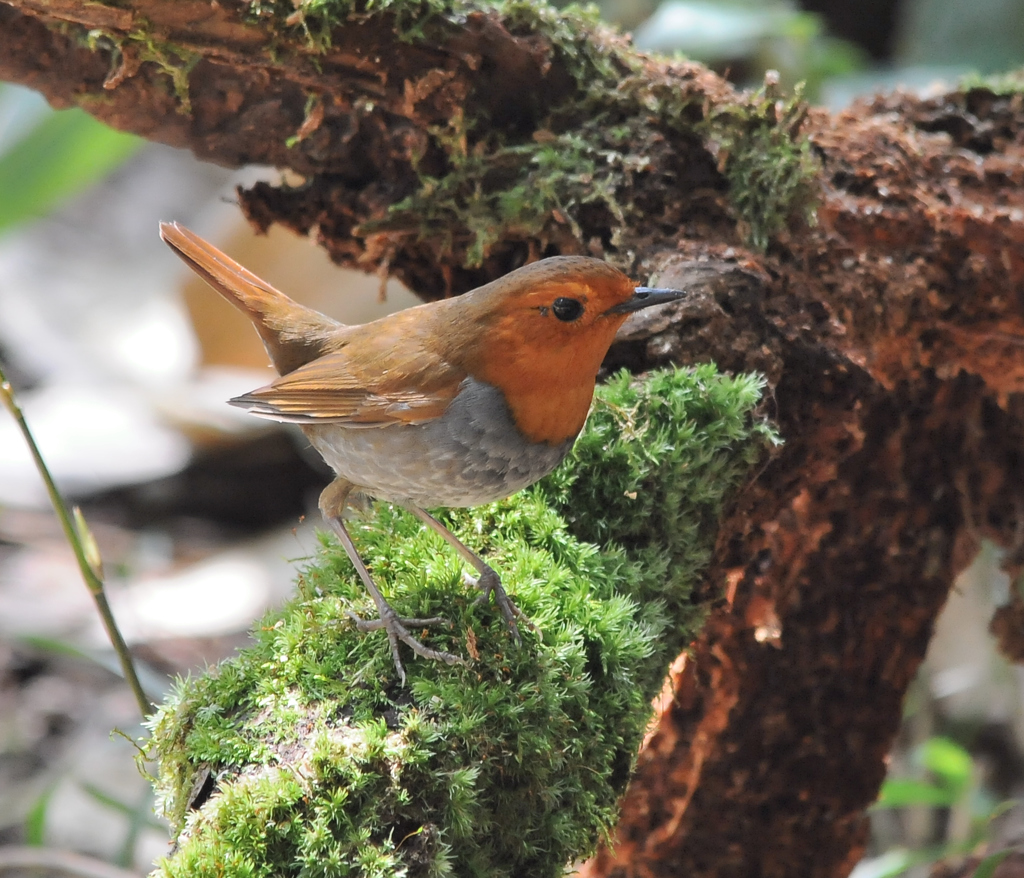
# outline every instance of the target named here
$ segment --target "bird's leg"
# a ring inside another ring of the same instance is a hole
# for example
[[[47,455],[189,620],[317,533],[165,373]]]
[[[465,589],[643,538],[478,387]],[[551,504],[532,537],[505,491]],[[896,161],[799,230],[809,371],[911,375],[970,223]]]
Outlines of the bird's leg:
[[[443,524],[422,508],[409,504],[406,508],[448,542],[460,556],[478,571],[479,577],[475,580],[466,576],[482,593],[476,601],[485,602],[493,595],[495,601],[510,629],[517,644],[521,642],[516,619],[522,619],[530,628],[534,627],[506,593],[495,570],[487,564],[458,538]]]
[[[400,617],[383,596],[362,560],[342,520],[342,514],[353,486],[345,480],[337,479],[324,489],[320,496],[319,505],[324,518],[334,531],[376,606],[379,616],[377,620],[364,620],[350,613],[359,630],[366,632],[383,628],[387,633],[394,663],[402,684],[406,683],[406,676],[399,652],[399,640],[409,646],[415,654],[428,659],[443,661],[448,664],[465,664],[464,660],[452,654],[429,648],[411,634],[406,626],[425,626],[446,623],[444,618],[414,619]]]

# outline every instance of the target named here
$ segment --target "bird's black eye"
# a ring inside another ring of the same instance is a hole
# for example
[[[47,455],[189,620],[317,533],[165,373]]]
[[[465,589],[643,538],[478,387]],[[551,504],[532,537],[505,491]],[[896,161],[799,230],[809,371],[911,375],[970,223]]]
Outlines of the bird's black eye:
[[[554,300],[551,307],[554,314],[559,320],[566,322],[571,322],[579,318],[582,314],[584,310],[583,304],[579,301],[575,299],[567,297],[559,297]]]

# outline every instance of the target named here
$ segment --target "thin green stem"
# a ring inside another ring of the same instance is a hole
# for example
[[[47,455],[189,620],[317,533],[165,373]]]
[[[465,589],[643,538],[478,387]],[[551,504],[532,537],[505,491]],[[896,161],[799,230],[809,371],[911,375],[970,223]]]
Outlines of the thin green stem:
[[[15,419],[29,448],[66,537],[75,555],[82,577],[95,603],[111,643],[119,659],[125,679],[132,690],[144,718],[154,711],[154,706],[142,688],[128,647],[117,626],[105,594],[98,554],[94,539],[79,511],[75,510],[74,520],[55,484],[40,452],[11,387],[0,366],[0,400]]]

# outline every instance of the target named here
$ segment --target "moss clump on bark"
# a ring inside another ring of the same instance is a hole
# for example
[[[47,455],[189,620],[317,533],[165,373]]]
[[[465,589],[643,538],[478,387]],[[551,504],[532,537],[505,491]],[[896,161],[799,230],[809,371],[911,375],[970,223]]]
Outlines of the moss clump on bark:
[[[380,0],[306,0],[296,6],[283,0],[254,0],[250,7],[264,19],[303,27],[312,50],[324,50],[333,27],[388,14],[404,41],[443,41],[446,30],[461,28],[469,14],[496,14],[511,34],[542,34],[551,44],[552,62],[566,68],[577,88],[561,105],[553,106],[534,130],[511,134],[494,130],[487,120],[456,116],[449,128],[432,132],[434,143],[449,157],[444,174],[421,174],[420,188],[392,206],[389,217],[361,225],[360,233],[416,231],[422,238],[436,239],[439,228],[448,230],[446,254],[455,252],[467,268],[481,265],[493,244],[513,240],[539,240],[542,246],[572,237],[581,245],[597,244],[616,254],[623,229],[644,224],[649,205],[638,204],[631,195],[640,176],[653,170],[651,156],[667,136],[704,140],[718,161],[744,241],[760,251],[793,219],[812,221],[817,198],[818,165],[800,128],[805,110],[800,93],[785,97],[773,84],[722,105],[705,104],[705,96],[657,81],[644,55],[598,20],[595,8],[572,5],[560,10],[536,0]]]
[[[812,153],[809,140],[801,136],[800,131],[806,112],[800,87],[793,96],[783,96],[770,79],[762,89],[746,94],[737,102],[713,107],[701,125],[717,154],[719,170],[728,178],[732,206],[741,223],[741,235],[754,249],[765,250],[774,236],[784,229],[796,214],[809,223],[813,222],[818,198],[817,178],[819,163]]]
[[[461,578],[462,566],[448,547],[408,515],[385,505],[353,528],[361,551],[398,612],[412,616],[444,615],[452,625],[422,632],[431,645],[467,656],[466,667],[407,659],[408,688],[399,688],[384,635],[357,633],[349,614],[369,615],[372,607],[342,551],[329,541],[300,576],[298,597],[257,626],[253,646],[196,679],[184,680],[153,720],[150,750],[161,766],[157,786],[162,807],[179,832],[177,850],[156,867],[160,876],[201,876],[556,876],[574,859],[587,855],[611,824],[668,661],[690,641],[705,612],[689,596],[709,556],[724,503],[776,438],[756,412],[762,385],[755,377],[728,378],[706,367],[655,375],[638,384],[623,374],[604,387],[570,461],[536,487],[487,507],[446,512],[447,524],[492,563],[536,629],[523,628],[523,645],[516,648],[494,607],[477,605]],[[194,806],[197,777],[213,780],[212,796]]]
[[[611,255],[620,249],[622,231],[645,224],[644,206],[633,197],[642,176],[655,170],[645,147],[662,140],[666,130],[683,137],[702,137],[718,160],[718,169],[728,184],[730,205],[740,227],[740,236],[749,246],[762,251],[795,217],[813,223],[818,193],[816,182],[819,165],[800,129],[806,109],[800,94],[784,96],[772,85],[740,96],[733,102],[710,108],[703,118],[693,119],[693,98],[679,93],[668,95],[640,87],[634,90],[592,79],[590,99],[595,112],[586,119],[571,121],[581,108],[550,117],[531,142],[507,143],[495,138],[468,151],[465,138],[446,137],[449,165],[444,176],[421,175],[419,190],[392,206],[387,219],[361,224],[360,233],[416,231],[421,238],[437,238],[439,228],[451,230],[442,253],[453,252],[453,231],[467,239],[462,260],[466,267],[479,267],[495,242],[537,238],[543,243],[571,237],[581,244],[594,238]],[[666,177],[666,192],[673,182]]]
[[[1024,94],[1024,66],[1007,72],[982,76],[974,73],[965,77],[960,84],[961,92],[968,93],[974,91],[988,92],[996,96],[1010,96]]]
[[[589,122],[578,130],[540,136],[534,142],[497,146],[489,152],[450,152],[448,172],[439,177],[422,175],[419,190],[391,207],[388,218],[360,225],[360,232],[411,231],[436,237],[440,228],[469,233],[462,260],[465,267],[480,267],[493,244],[503,240],[537,238],[548,240],[571,237],[578,241],[587,239],[581,223],[581,212],[588,208],[598,209],[614,229],[606,244],[618,247],[620,230],[639,218],[630,193],[637,175],[647,170],[649,159],[632,153],[627,130],[607,129],[598,122]],[[447,254],[454,250],[451,234],[442,250]]]
[[[480,267],[494,246],[527,242],[532,253],[594,252],[625,265],[632,259],[623,234],[660,216],[666,229],[682,229],[693,218],[681,206],[720,190],[728,190],[728,211],[736,219],[742,239],[760,250],[793,218],[807,219],[814,210],[817,168],[800,127],[803,111],[799,96],[786,99],[767,90],[730,97],[728,88],[710,96],[686,70],[669,73],[600,21],[593,7],[556,8],[535,0],[252,0],[241,7],[238,15],[266,33],[267,39],[252,63],[286,74],[298,61],[310,102],[324,97],[310,75],[330,53],[332,41],[344,27],[382,21],[401,41],[433,47],[466,37],[467,23],[484,18],[510,42],[532,43],[536,56],[537,76],[551,91],[524,99],[514,122],[496,124],[491,106],[466,96],[449,109],[447,124],[431,126],[411,157],[412,171],[388,192],[393,201],[386,216],[376,215],[356,229],[357,237],[386,232],[416,236],[466,268]],[[182,113],[189,114],[189,74],[199,58],[194,47],[177,47],[139,27],[126,35],[90,30],[91,44],[115,48],[113,81],[151,60],[168,76]],[[354,113],[381,113],[384,126],[404,111],[385,99],[362,102]],[[301,135],[294,131],[281,139],[292,146]],[[707,154],[717,156],[717,173]]]

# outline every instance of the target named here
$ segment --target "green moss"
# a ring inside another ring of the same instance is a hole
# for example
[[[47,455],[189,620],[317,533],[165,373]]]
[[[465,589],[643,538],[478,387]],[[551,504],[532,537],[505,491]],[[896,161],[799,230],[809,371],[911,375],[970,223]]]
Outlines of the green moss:
[[[653,79],[642,54],[599,22],[596,7],[571,5],[561,10],[535,0],[252,0],[244,7],[247,18],[268,32],[267,53],[274,62],[281,48],[298,46],[314,60],[329,48],[334,28],[384,15],[401,40],[442,44],[473,13],[492,12],[512,34],[543,36],[551,46],[551,63],[567,70],[577,89],[527,131],[499,132],[484,118],[456,119],[463,132],[461,151],[453,146],[451,127],[431,132],[434,144],[449,160],[446,168],[421,173],[418,189],[394,204],[387,218],[363,225],[363,233],[391,230],[410,232],[439,243],[466,266],[478,266],[495,243],[517,240],[544,241],[563,239],[567,233],[582,241],[596,234],[615,251],[627,229],[649,221],[632,195],[649,168],[648,151],[667,137],[705,141],[717,155],[738,221],[749,244],[760,249],[794,216],[813,217],[816,164],[798,127],[804,109],[798,95],[787,100],[763,90],[724,106],[705,105],[704,97],[671,77]],[[93,33],[158,64],[169,77],[183,113],[189,113],[188,76],[199,56],[190,50],[156,40],[143,27],[121,39]]]
[[[259,624],[253,646],[198,678],[182,681],[152,723],[151,751],[160,763],[158,791],[165,812],[181,831],[176,852],[157,866],[160,876],[200,876],[557,876],[574,859],[586,855],[611,824],[667,663],[692,638],[705,610],[689,598],[699,572],[707,562],[724,503],[775,438],[756,413],[762,384],[752,377],[727,378],[705,368],[654,375],[640,385],[621,375],[604,388],[569,463],[531,490],[483,508],[447,511],[444,518],[462,539],[487,556],[537,630],[523,629],[523,645],[516,649],[494,608],[474,603],[453,552],[408,515],[384,505],[353,528],[361,552],[396,608],[412,616],[444,615],[452,626],[423,632],[429,644],[473,658],[465,667],[408,659],[409,688],[399,689],[385,636],[355,632],[349,613],[369,615],[372,608],[343,552],[329,541],[301,575],[297,599]],[[199,809],[188,810],[195,779],[205,767],[217,778],[216,792]]]
[[[999,96],[1010,96],[1024,93],[1024,67],[1009,72],[984,76],[973,74],[964,77],[960,84],[960,89],[965,92],[977,90],[986,91]]]
[[[191,115],[191,105],[189,87],[189,74],[201,58],[200,54],[169,43],[157,41],[144,33],[133,33],[127,38],[140,46],[141,61],[155,63],[165,75],[169,77],[173,91],[179,102],[178,112],[184,115]]]
[[[125,36],[116,36],[101,30],[91,30],[86,36],[86,43],[91,50],[101,49],[112,51],[111,59],[113,66],[112,74],[116,76],[118,68],[131,57],[131,64],[153,62],[169,79],[173,92],[179,103],[178,112],[184,115],[191,114],[189,86],[189,75],[202,56],[198,53],[168,42],[155,39],[142,26]],[[78,100],[83,107],[89,106],[84,100]]]
[[[450,162],[444,177],[421,175],[419,190],[391,207],[388,218],[363,224],[360,232],[405,231],[437,239],[440,228],[447,234],[440,251],[449,256],[460,244],[453,236],[467,233],[469,242],[461,246],[465,266],[480,266],[493,244],[511,239],[555,237],[559,225],[567,227],[578,240],[585,240],[580,221],[582,208],[600,208],[612,232],[607,243],[618,249],[623,229],[646,222],[632,195],[650,166],[649,158],[634,148],[654,136],[650,123],[613,124],[621,114],[599,110],[574,130],[557,133],[544,129],[529,143],[466,151],[464,136],[461,151],[452,150],[449,139],[434,135],[446,147]],[[738,101],[716,107],[696,125],[687,121],[688,98],[667,99],[653,90],[645,95],[633,93],[632,98],[663,112],[674,127],[700,133],[717,154],[719,169],[728,182],[731,202],[747,244],[761,251],[796,216],[813,223],[818,192],[816,181],[819,165],[799,130],[806,110],[799,93],[785,100],[769,88],[742,96]]]
[[[771,88],[744,95],[726,106],[703,108],[701,96],[688,92],[675,81],[652,81],[642,55],[598,21],[596,8],[571,5],[560,10],[534,0],[304,0],[295,6],[291,0],[252,0],[251,13],[271,28],[303,27],[310,51],[322,51],[333,27],[386,13],[402,40],[443,42],[448,31],[462,28],[467,15],[482,11],[495,13],[512,34],[540,34],[550,43],[553,63],[565,68],[576,83],[576,91],[525,136],[497,132],[485,118],[456,120],[461,127],[460,148],[453,148],[450,129],[432,131],[434,142],[450,159],[442,174],[421,174],[419,189],[394,205],[388,218],[364,224],[360,232],[404,231],[437,241],[466,266],[479,266],[494,243],[512,240],[550,240],[568,232],[582,241],[582,213],[597,206],[603,211],[597,225],[610,230],[604,241],[615,249],[624,230],[645,221],[630,194],[648,166],[647,149],[667,134],[705,140],[718,155],[746,241],[760,250],[793,216],[813,217],[816,164],[798,127],[804,110],[799,93],[785,100]]]
[[[599,26],[599,13],[596,6],[571,4],[560,10],[539,0],[388,0],[250,0],[247,7],[250,20],[283,33],[292,28],[300,28],[307,36],[307,49],[318,53],[330,44],[330,33],[333,28],[355,21],[363,21],[382,15],[389,16],[396,33],[401,39],[412,42],[434,37],[452,26],[461,27],[468,15],[481,12],[494,12],[501,16],[509,29],[543,33],[572,57],[592,56],[591,65],[600,51],[588,41],[589,33]]]
[[[743,236],[752,247],[764,250],[772,237],[788,225],[794,214],[801,214],[805,222],[813,222],[818,193],[816,181],[820,165],[811,153],[809,141],[800,135],[800,127],[806,114],[800,87],[792,97],[783,98],[775,87],[767,83],[763,89],[745,95],[735,103],[715,106],[700,126],[717,150],[719,168],[729,181],[731,202],[743,225]]]
[[[464,265],[479,266],[495,243],[515,239],[556,237],[558,225],[565,226],[582,242],[581,212],[584,207],[600,207],[611,233],[607,243],[618,249],[623,231],[631,226],[642,227],[646,220],[631,195],[651,165],[641,146],[658,138],[657,125],[702,135],[716,153],[744,239],[754,248],[764,251],[772,238],[796,216],[812,223],[817,199],[816,176],[820,168],[799,128],[806,109],[798,94],[785,101],[765,90],[741,96],[736,102],[712,108],[710,114],[695,125],[686,119],[691,100],[681,95],[667,101],[653,90],[647,94],[631,93],[638,104],[595,111],[587,120],[566,131],[541,130],[531,142],[475,149],[471,154],[449,154],[449,165],[443,177],[421,176],[419,190],[391,207],[388,219],[363,224],[360,232],[413,231],[424,237],[438,237],[438,228],[448,230],[445,255],[456,249],[452,235],[468,232],[469,242],[462,247]],[[644,107],[653,105],[663,118],[643,120]],[[631,125],[614,123],[632,112],[638,120]]]
[[[464,247],[464,265],[479,266],[495,243],[512,238],[544,237],[558,225],[566,226],[578,239],[583,237],[577,217],[581,208],[593,205],[606,211],[613,226],[621,229],[635,210],[629,194],[637,177],[650,162],[617,142],[613,132],[604,132],[598,137],[590,137],[598,125],[592,122],[579,132],[548,133],[532,143],[498,147],[487,153],[452,155],[449,170],[443,177],[422,176],[419,190],[393,206],[387,219],[362,224],[361,233],[404,230],[437,237],[439,229],[468,232],[471,241]],[[449,255],[456,245],[449,235],[444,250]]]

